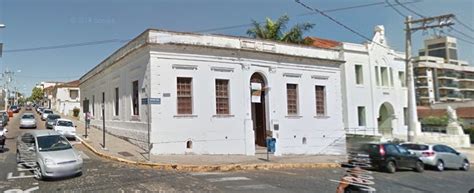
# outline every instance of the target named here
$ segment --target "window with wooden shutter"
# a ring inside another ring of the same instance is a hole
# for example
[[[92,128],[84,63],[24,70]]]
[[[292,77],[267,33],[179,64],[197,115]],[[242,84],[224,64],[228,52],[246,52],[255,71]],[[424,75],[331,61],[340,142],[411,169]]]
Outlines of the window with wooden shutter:
[[[298,99],[297,92],[297,84],[287,84],[287,109],[288,115],[296,115],[298,114],[298,110],[297,105],[298,104],[297,97]]]
[[[216,97],[216,114],[221,115],[226,115],[230,114],[229,105],[229,93],[228,86],[229,80],[216,79],[215,83]]]
[[[178,114],[192,114],[192,78],[188,78],[178,77],[177,80],[177,106]]]
[[[325,90],[325,86],[315,86],[316,106],[316,116],[325,116],[326,114],[325,108],[326,104]]]

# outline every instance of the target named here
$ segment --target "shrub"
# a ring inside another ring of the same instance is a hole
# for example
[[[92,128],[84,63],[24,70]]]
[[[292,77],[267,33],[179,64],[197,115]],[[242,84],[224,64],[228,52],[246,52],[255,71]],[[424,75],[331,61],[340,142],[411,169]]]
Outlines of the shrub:
[[[73,115],[74,117],[78,117],[80,112],[80,109],[76,107],[73,109]]]
[[[474,128],[466,128],[468,129],[464,129],[464,132],[465,134],[470,136],[471,145],[472,144],[474,144]]]
[[[449,122],[449,120],[447,116],[446,115],[441,117],[430,116],[422,119],[421,122],[423,125],[438,126],[447,126]]]

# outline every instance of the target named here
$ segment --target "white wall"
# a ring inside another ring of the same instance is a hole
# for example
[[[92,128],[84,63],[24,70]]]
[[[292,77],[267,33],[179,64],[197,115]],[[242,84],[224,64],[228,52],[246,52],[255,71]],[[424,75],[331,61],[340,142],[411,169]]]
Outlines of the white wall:
[[[249,128],[252,124],[250,108],[250,78],[255,71],[261,73],[267,80],[269,90],[267,94],[267,130],[273,130],[273,123],[279,123],[279,131],[273,131],[273,137],[277,138],[277,154],[333,154],[344,153],[345,149],[344,145],[339,144],[345,141],[342,118],[342,104],[340,96],[340,73],[338,67],[323,67],[324,64],[309,65],[258,60],[247,58],[242,54],[239,59],[222,57],[217,52],[206,55],[199,55],[183,53],[173,53],[161,52],[154,48],[151,59],[151,97],[156,98],[161,98],[161,105],[152,105],[152,141],[154,145],[153,154],[183,154],[187,153],[208,154],[246,154],[251,155],[255,153],[255,148],[253,128]],[[193,116],[181,116],[177,115],[176,88],[176,77],[193,77]],[[214,83],[216,78],[230,79],[230,101],[231,117],[219,117],[215,115],[215,87]],[[286,83],[298,83],[299,117],[287,117]],[[327,95],[327,117],[315,117],[315,85],[326,85]],[[219,72],[212,69],[217,67],[231,69],[231,72]],[[194,141],[192,150],[185,148],[188,140]],[[312,79],[314,75],[327,77],[327,80]],[[301,77],[284,77],[288,73],[301,75]],[[302,144],[302,137],[307,138],[307,144]],[[179,67],[187,65],[188,69],[183,69]],[[167,93],[171,97],[162,97]],[[334,143],[341,146],[334,148]],[[185,48],[189,50],[194,48]]]
[[[366,134],[374,134],[378,135],[378,123],[377,119],[381,105],[388,102],[393,108],[395,116],[392,122],[393,132],[394,135],[406,135],[407,128],[404,124],[404,113],[403,108],[407,106],[407,88],[402,86],[398,74],[400,71],[405,72],[405,62],[401,59],[403,56],[389,49],[383,31],[379,31],[374,34],[373,41],[378,43],[359,44],[343,43],[343,57],[346,62],[342,67],[343,77],[343,97],[345,109],[344,121],[345,127],[351,130],[358,129],[362,130],[367,129]],[[377,66],[380,72],[382,66],[390,69],[388,78],[389,83],[386,87],[382,85],[382,73],[379,72],[379,79],[380,85],[376,85],[376,75],[375,66]],[[364,106],[366,111],[366,127],[361,127],[358,123],[358,106]],[[364,81],[362,85],[356,85],[355,64],[363,65],[363,77]],[[392,73],[393,79],[393,83],[389,74]]]

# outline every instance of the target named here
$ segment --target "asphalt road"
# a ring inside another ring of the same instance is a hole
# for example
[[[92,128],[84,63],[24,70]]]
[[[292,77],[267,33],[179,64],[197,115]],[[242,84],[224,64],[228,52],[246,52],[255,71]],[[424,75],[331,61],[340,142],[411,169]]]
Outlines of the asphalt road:
[[[83,154],[84,162],[84,170],[82,176],[64,179],[43,181],[38,181],[33,178],[31,172],[15,163],[15,139],[22,131],[18,128],[19,122],[18,115],[9,121],[8,130],[7,151],[0,154],[0,192],[7,192],[269,192],[273,193],[284,192],[335,192],[338,183],[330,180],[339,180],[345,173],[345,169],[303,169],[260,171],[219,172],[199,173],[188,173],[168,171],[162,171],[146,168],[141,168],[101,159],[90,152],[78,142],[72,142],[77,149]],[[437,172],[433,171],[427,171],[420,173],[409,171],[402,171],[395,174],[390,174],[374,172],[372,175],[375,183],[373,187],[379,192],[407,193],[414,192],[429,192],[452,193],[460,192],[465,193],[474,188],[474,172],[452,171]],[[38,129],[44,129],[44,123],[37,115]]]

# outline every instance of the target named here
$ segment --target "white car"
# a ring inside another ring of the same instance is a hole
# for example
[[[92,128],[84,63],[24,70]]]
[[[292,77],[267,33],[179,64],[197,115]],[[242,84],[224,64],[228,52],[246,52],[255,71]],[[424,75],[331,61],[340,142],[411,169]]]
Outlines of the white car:
[[[76,136],[76,127],[71,120],[65,119],[57,119],[53,126],[53,130],[63,135],[67,138],[71,138],[75,140]]]
[[[24,113],[21,118],[20,121],[20,128],[37,128],[36,121],[35,117],[33,113]]]
[[[46,120],[47,116],[50,114],[54,114],[52,110],[50,109],[44,109],[42,112],[41,118],[42,120]]]

